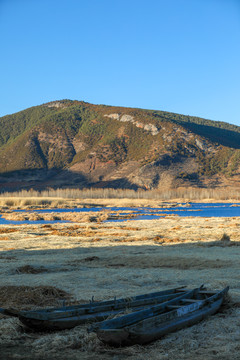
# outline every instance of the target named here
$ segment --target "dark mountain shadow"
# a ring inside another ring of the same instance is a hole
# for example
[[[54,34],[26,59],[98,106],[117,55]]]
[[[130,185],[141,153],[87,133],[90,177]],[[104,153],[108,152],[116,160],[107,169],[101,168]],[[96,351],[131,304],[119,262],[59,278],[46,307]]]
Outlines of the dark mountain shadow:
[[[95,188],[104,188],[121,189],[129,189],[134,190],[143,189],[142,187],[138,186],[135,184],[131,183],[128,179],[124,178],[120,178],[120,179],[105,181],[101,181],[93,183],[90,183],[89,186]]]
[[[204,137],[212,142],[217,143],[224,146],[230,147],[236,149],[240,149],[240,133],[238,132],[212,126],[208,125],[202,125],[200,124],[183,122],[175,120],[172,120],[172,122],[176,123],[189,130],[196,134]]]
[[[69,170],[55,169],[32,169],[30,170],[19,170],[2,173],[0,175],[0,192],[10,192],[33,189],[34,190],[41,191],[49,189],[66,188],[78,189],[89,188],[98,188],[127,189],[136,190],[140,187],[132,183],[125,178],[121,178],[119,179],[106,181],[102,180],[93,182],[84,174],[80,172],[73,172]]]
[[[50,188],[54,189],[56,188],[73,187],[80,188],[87,187],[88,181],[85,175],[81,173],[74,173],[69,170],[56,169],[42,169],[20,170],[13,171],[2,173],[0,175],[0,192],[11,191],[28,190],[30,189],[42,191]]]
[[[160,156],[154,163],[155,166],[162,166],[167,168],[174,164],[182,162],[184,158],[180,155],[176,154],[172,154],[171,156],[168,154],[164,154]],[[151,164],[150,165],[151,167]]]

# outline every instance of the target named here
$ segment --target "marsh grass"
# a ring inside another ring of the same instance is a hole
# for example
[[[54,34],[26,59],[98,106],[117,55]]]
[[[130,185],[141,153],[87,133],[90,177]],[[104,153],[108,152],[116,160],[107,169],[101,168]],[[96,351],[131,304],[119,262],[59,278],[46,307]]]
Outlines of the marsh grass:
[[[201,218],[197,219],[172,217],[167,219],[144,221],[114,223],[65,224],[16,226],[16,232],[7,234],[10,239],[1,243],[0,279],[7,291],[0,287],[0,304],[4,307],[13,307],[21,309],[55,306],[62,306],[64,299],[68,304],[73,301],[86,302],[94,296],[97,301],[136,295],[184,285],[192,288],[204,283],[208,289],[221,289],[229,284],[232,300],[219,313],[193,326],[171,334],[149,345],[114,349],[102,344],[95,335],[86,333],[88,325],[82,325],[70,330],[50,333],[30,333],[20,328],[18,320],[6,318],[0,320],[0,343],[2,356],[4,350],[16,353],[16,357],[24,359],[27,353],[30,359],[45,359],[47,353],[48,359],[77,359],[88,360],[92,359],[107,360],[120,359],[143,360],[147,359],[162,360],[196,360],[215,359],[228,360],[229,356],[235,360],[239,360],[239,310],[240,298],[239,275],[239,247],[233,248],[231,246],[208,248],[210,242],[228,243],[222,239],[225,232],[230,238],[230,243],[239,243],[239,219],[229,218]],[[18,274],[14,270],[28,265],[35,267],[43,267],[54,270],[40,274],[28,272]],[[72,236],[67,234],[82,234],[82,237]],[[199,241],[207,247],[198,247]],[[8,250],[11,246],[15,246],[15,250]],[[51,231],[59,231],[55,236]],[[62,288],[64,293],[58,293]],[[2,229],[9,228],[3,225]]]
[[[53,306],[58,305],[64,300],[69,300],[73,297],[69,293],[53,286],[34,286],[36,287],[28,286],[0,286],[0,302],[2,307],[6,307],[8,308],[12,307],[20,309],[47,306]]]
[[[10,233],[18,231],[17,230],[17,229],[6,227],[2,228],[0,228],[0,234]]]
[[[18,197],[16,193],[9,193],[7,194],[1,194],[0,197],[0,206],[4,208],[29,208],[34,207],[36,206],[45,208],[48,207],[56,207],[61,208],[63,204],[67,203],[63,199],[47,197],[49,198],[47,198],[39,196],[38,197],[29,195],[28,196],[24,196],[20,193]]]
[[[93,256],[88,258],[76,260],[75,264],[81,263],[87,261],[89,261],[88,267],[100,268],[104,267],[108,268],[109,267],[119,269],[117,268],[123,267],[131,269],[164,269],[187,270],[196,270],[217,269],[226,268],[231,265],[231,261],[226,260],[224,261],[213,260],[201,258],[197,258],[197,257],[189,259],[181,256],[161,258],[153,256],[145,255],[147,256],[129,256],[126,258],[122,256],[114,257],[114,256],[110,259],[106,259]]]
[[[42,266],[38,267],[30,265],[26,265],[16,268],[16,273],[21,274],[37,274],[49,271],[47,270],[48,269]]]
[[[79,223],[90,223],[88,222],[96,223],[100,223],[109,218],[108,211],[103,211],[96,214],[91,212],[87,214],[76,212],[57,212],[51,213],[23,212],[19,213],[15,212],[10,212],[2,213],[2,217],[7,220],[20,221],[38,221],[42,220],[49,221],[57,221],[62,220]],[[131,215],[128,216],[131,218]]]
[[[4,240],[8,241],[9,239],[9,237],[7,236],[1,236],[0,239],[0,241],[4,241]]]
[[[71,188],[65,189],[51,189],[40,191],[32,190],[23,190],[16,192],[5,192],[0,195],[0,205],[4,206],[23,206],[40,205],[45,206],[49,205],[54,206],[59,206],[63,204],[65,199],[145,199],[165,201],[176,199],[185,199],[186,201],[195,200],[213,199],[218,200],[229,200],[231,199],[240,200],[239,188],[226,187],[221,189],[209,188],[197,188],[189,187],[187,188],[165,189],[143,190],[120,189],[102,188],[97,188],[75,189]]]
[[[231,240],[230,241],[230,236],[228,234],[224,233],[221,238],[220,241],[226,242],[230,242]]]

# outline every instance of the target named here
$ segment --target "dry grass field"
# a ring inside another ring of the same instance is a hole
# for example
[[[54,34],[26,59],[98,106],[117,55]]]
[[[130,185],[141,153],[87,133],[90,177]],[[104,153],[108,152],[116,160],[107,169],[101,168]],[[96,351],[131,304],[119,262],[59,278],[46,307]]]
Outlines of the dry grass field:
[[[202,218],[170,216],[160,217],[156,220],[141,221],[103,222],[106,217],[106,212],[93,215],[73,214],[67,219],[73,221],[65,224],[0,226],[0,307],[33,308],[52,306],[60,306],[63,302],[88,301],[93,297],[98,300],[135,295],[185,285],[192,288],[203,284],[212,289],[220,289],[228,285],[230,289],[228,301],[219,313],[194,326],[168,335],[149,345],[124,348],[111,348],[100,343],[95,334],[86,332],[87,325],[60,332],[46,333],[32,332],[22,328],[18,319],[4,317],[0,318],[0,359],[88,359],[141,360],[145,359],[174,360],[240,359],[240,218]],[[14,215],[10,212],[3,215],[10,217]]]

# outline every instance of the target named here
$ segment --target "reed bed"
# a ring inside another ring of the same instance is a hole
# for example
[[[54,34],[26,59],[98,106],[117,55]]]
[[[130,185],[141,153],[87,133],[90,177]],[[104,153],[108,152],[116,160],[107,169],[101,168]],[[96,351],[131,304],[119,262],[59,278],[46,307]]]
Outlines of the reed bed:
[[[49,189],[41,191],[32,190],[23,190],[15,192],[4,192],[0,194],[0,199],[8,205],[14,204],[17,198],[21,198],[22,205],[41,204],[45,204],[47,205],[55,201],[57,205],[61,205],[64,199],[149,199],[166,201],[176,199],[199,200],[207,200],[211,199],[220,200],[232,200],[230,199],[240,200],[240,192],[239,188],[225,187],[220,189],[210,188],[199,188],[189,187],[187,188],[166,189],[144,190],[119,189],[103,188],[98,188],[74,189],[70,188],[64,189]]]

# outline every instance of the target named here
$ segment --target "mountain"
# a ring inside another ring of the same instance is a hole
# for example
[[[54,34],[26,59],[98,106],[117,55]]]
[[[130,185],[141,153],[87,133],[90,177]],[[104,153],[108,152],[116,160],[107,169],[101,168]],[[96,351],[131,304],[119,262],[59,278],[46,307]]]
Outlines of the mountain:
[[[38,189],[64,187],[88,187],[139,188],[149,189],[156,188],[173,188],[187,186],[207,187],[234,186],[240,186],[240,127],[226,123],[161,111],[148,110],[100,105],[95,105],[81,101],[59,100],[33,107],[14,114],[5,116],[0,118],[0,190],[10,190],[34,188]]]

